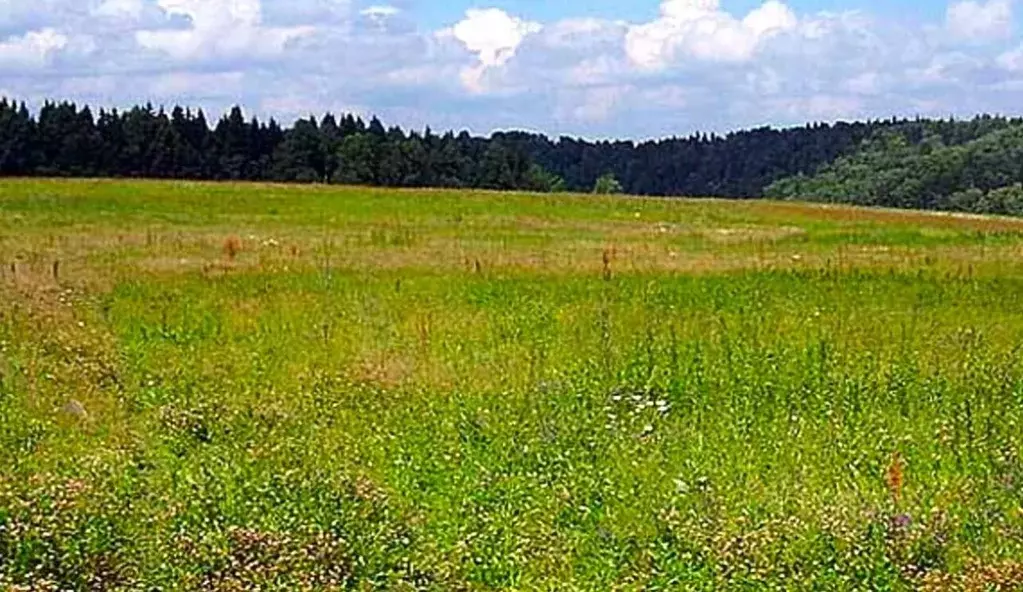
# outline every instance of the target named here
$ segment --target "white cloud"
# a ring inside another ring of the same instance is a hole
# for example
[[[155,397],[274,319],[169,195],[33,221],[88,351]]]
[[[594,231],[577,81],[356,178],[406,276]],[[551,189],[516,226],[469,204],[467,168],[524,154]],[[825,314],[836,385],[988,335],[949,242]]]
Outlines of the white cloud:
[[[167,15],[185,17],[191,21],[191,28],[182,30],[144,30],[136,32],[136,40],[142,47],[162,52],[180,61],[200,61],[215,57],[261,57],[280,54],[289,41],[312,34],[316,28],[309,26],[292,27],[284,28],[263,26],[260,0],[157,0],[157,4]]]
[[[769,0],[761,6],[748,14],[743,20],[743,25],[759,40],[778,32],[794,29],[798,25],[798,20],[794,12],[786,5],[776,0]]]
[[[988,41],[1007,38],[1011,33],[1013,22],[1013,9],[1011,0],[990,0],[986,3],[975,0],[965,0],[950,5],[947,12],[946,27],[953,36],[960,39],[978,41]]]
[[[488,69],[502,66],[515,56],[516,51],[528,36],[542,31],[543,27],[540,23],[528,21],[512,16],[500,9],[490,8],[488,9],[471,9],[466,12],[465,18],[451,28],[440,32],[438,36],[453,38],[477,56],[478,64],[464,69],[462,73],[462,83],[469,89],[475,92],[482,92],[484,88],[483,79]]]
[[[21,36],[9,38],[8,40],[0,42],[0,71],[7,69],[26,70],[43,68],[48,64],[55,53],[67,47],[69,38],[53,29],[48,28],[37,31],[28,32]]]
[[[452,36],[463,44],[470,51],[476,54],[484,66],[499,66],[504,64],[514,56],[516,50],[527,36],[542,31],[542,25],[511,16],[499,9],[488,9],[482,10],[470,9],[463,20],[458,23],[450,30]]]
[[[142,0],[104,0],[102,3],[93,9],[93,14],[100,17],[119,19],[132,19],[136,20],[141,17],[144,8]]]
[[[792,10],[777,0],[769,0],[740,20],[720,9],[719,0],[666,0],[661,4],[661,17],[651,22],[630,27],[625,40],[627,53],[632,62],[645,70],[658,70],[668,67],[681,56],[707,61],[740,62],[751,59],[760,43],[778,33],[794,29],[799,22]]]

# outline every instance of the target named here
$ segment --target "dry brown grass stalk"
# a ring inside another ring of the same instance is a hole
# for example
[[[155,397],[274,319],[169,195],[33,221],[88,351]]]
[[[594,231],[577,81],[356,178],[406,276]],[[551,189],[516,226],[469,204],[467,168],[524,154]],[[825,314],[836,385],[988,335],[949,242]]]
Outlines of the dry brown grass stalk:
[[[887,469],[886,474],[886,485],[891,496],[894,504],[898,505],[901,500],[905,483],[905,471],[904,460],[899,452],[895,452]]]
[[[233,235],[224,240],[223,247],[223,252],[229,261],[234,261],[242,251],[243,246],[240,238]]]

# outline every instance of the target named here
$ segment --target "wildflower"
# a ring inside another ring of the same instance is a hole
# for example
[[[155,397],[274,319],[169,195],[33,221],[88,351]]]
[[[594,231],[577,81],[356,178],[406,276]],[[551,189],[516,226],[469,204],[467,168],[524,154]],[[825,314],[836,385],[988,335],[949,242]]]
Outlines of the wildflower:
[[[902,530],[908,527],[913,522],[910,516],[906,514],[900,514],[893,517],[891,521],[892,527],[897,530]]]

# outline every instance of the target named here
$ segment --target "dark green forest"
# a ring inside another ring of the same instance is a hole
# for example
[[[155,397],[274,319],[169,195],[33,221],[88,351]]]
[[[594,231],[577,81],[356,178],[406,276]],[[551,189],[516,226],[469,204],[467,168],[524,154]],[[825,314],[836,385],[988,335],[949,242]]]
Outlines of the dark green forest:
[[[148,178],[329,183],[399,187],[439,187],[537,191],[624,192],[639,195],[801,199],[880,206],[1023,214],[1023,120],[984,116],[969,121],[896,119],[834,124],[817,123],[787,129],[761,128],[722,135],[701,134],[650,141],[593,141],[520,132],[500,132],[484,138],[456,132],[410,131],[348,114],[303,118],[284,128],[278,121],[248,118],[238,106],[216,120],[209,120],[203,111],[179,107],[168,110],[147,105],[124,110],[95,110],[69,102],[48,102],[34,113],[23,103],[2,99],[0,103],[0,176]]]
[[[1023,126],[1020,122],[991,118],[983,118],[958,124],[947,122],[922,122],[897,126],[877,132],[857,151],[824,166],[814,175],[797,175],[774,183],[766,188],[765,195],[772,198],[809,200],[862,205],[996,214],[1023,215]]]

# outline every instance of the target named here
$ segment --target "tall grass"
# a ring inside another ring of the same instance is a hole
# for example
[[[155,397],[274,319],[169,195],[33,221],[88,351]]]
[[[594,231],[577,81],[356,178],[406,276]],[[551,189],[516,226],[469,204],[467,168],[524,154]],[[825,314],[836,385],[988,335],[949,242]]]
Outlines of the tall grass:
[[[27,262],[0,295],[0,563],[0,586],[40,589],[396,589],[475,590],[1016,589],[1023,584],[1023,369],[1019,235],[975,220],[934,222],[871,221],[871,212],[724,203],[556,200],[527,196],[335,192],[221,186],[4,184],[0,208],[23,221],[0,239],[0,256]],[[220,273],[202,267],[226,255],[225,236],[253,236]],[[833,244],[835,232],[852,232],[888,249],[864,255],[854,240]],[[150,226],[153,239],[111,240],[123,224]],[[66,206],[79,210],[79,223],[49,245]],[[768,229],[800,227],[802,239],[765,240]],[[661,223],[689,223],[692,229],[665,237]],[[64,261],[59,278],[45,272],[51,254]],[[535,236],[528,235],[546,208],[553,212]],[[517,217],[525,237],[504,228]],[[48,208],[32,197],[56,193]],[[140,222],[132,203],[151,209]],[[721,234],[728,243],[693,238]],[[221,201],[198,201],[197,190]],[[700,268],[679,265],[703,257]]]

